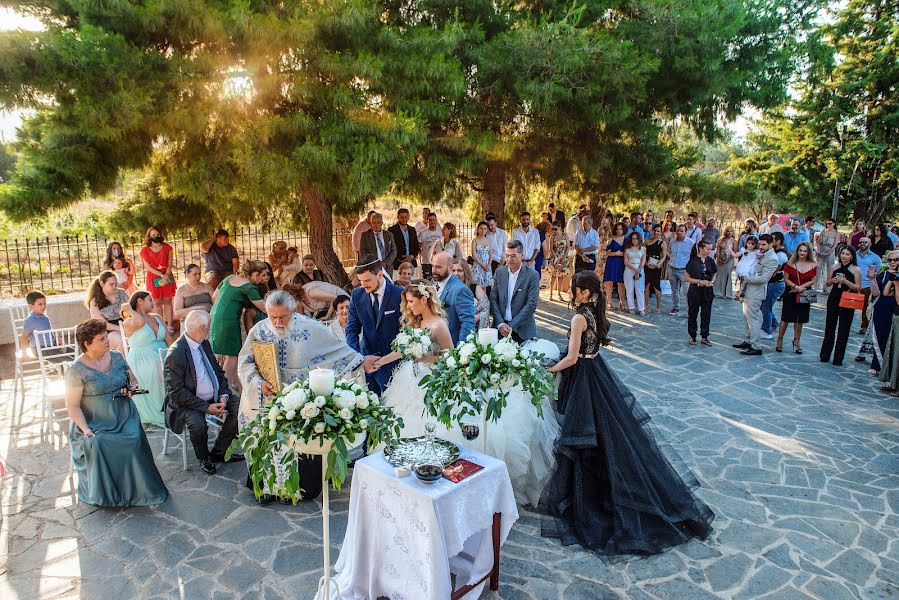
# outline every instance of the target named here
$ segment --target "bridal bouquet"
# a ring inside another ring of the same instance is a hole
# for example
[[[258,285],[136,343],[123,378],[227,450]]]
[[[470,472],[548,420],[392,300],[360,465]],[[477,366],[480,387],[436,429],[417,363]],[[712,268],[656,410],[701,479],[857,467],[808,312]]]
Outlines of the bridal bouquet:
[[[424,356],[431,353],[432,349],[432,344],[430,331],[426,329],[406,327],[398,334],[391,344],[392,350],[399,352],[404,359],[420,360]]]
[[[334,382],[333,391],[326,395],[315,395],[308,381],[297,380],[280,391],[271,403],[260,410],[254,419],[243,428],[228,450],[228,456],[242,448],[246,456],[249,474],[257,498],[263,494],[263,485],[273,494],[298,501],[301,485],[296,460],[309,445],[324,450],[327,446],[327,477],[336,489],[340,488],[347,475],[349,450],[358,435],[368,433],[367,442],[369,448],[398,439],[403,423],[389,407],[382,406],[377,396],[365,387],[354,382],[342,380]]]
[[[480,343],[472,333],[466,341],[456,348],[444,351],[432,370],[420,380],[420,384],[426,389],[425,404],[427,411],[449,429],[453,422],[461,424],[465,416],[479,416],[484,408],[487,420],[497,421],[505,407],[509,392],[517,383],[527,392],[538,413],[542,416],[543,399],[554,392],[553,377],[542,364],[543,355],[524,348],[507,337],[494,345]]]

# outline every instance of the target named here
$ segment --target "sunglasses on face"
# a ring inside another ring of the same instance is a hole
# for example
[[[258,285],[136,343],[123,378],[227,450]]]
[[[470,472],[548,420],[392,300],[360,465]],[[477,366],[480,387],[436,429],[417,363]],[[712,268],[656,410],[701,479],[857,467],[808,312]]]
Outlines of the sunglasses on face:
[[[899,258],[890,258],[886,260],[889,262],[895,262],[899,261]]]

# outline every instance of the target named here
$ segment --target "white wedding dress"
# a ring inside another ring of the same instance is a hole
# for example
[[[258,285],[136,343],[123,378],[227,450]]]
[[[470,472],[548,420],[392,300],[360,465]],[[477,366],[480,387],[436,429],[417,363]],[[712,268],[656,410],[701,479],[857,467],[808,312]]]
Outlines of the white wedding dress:
[[[457,424],[448,430],[425,412],[424,404],[425,390],[417,383],[432,368],[427,364],[404,359],[396,369],[382,399],[384,404],[393,408],[396,414],[403,419],[402,438],[424,436],[426,423],[436,423],[436,437],[488,454],[506,463],[517,502],[537,506],[540,495],[554,468],[554,447],[560,428],[548,398],[543,398],[543,416],[539,416],[527,393],[517,384],[509,393],[506,407],[498,421],[482,422],[479,437],[470,441],[465,439]]]

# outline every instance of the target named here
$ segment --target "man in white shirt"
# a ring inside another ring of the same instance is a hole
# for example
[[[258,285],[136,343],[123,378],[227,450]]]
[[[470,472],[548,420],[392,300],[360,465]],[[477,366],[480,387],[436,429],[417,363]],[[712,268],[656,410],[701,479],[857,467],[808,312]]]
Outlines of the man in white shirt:
[[[367,231],[371,230],[370,221],[371,216],[377,211],[372,210],[368,212],[366,217],[358,223],[354,229],[352,236],[352,246],[357,262],[360,256],[362,235]]]
[[[772,234],[775,232],[785,233],[784,232],[783,228],[779,225],[778,220],[778,216],[774,213],[770,213],[767,218],[767,222],[761,225],[759,229],[759,234]]]
[[[523,247],[523,260],[525,265],[531,268],[536,268],[536,259],[540,249],[540,238],[538,230],[530,226],[530,221],[531,217],[529,212],[524,212],[520,214],[520,227],[513,231],[512,238],[521,242]],[[540,276],[540,270],[536,271]]]
[[[432,274],[431,259],[431,252],[434,244],[438,239],[442,239],[442,232],[438,224],[437,215],[434,213],[429,213],[427,227],[421,230],[418,234],[418,238],[420,250],[422,273],[423,278],[430,279]]]
[[[568,221],[566,228],[566,234],[569,241],[569,245],[573,246],[575,242],[575,239],[581,229],[581,219],[589,213],[586,205],[580,205],[578,213],[573,215]]]
[[[522,248],[521,242],[512,239],[506,246],[505,257],[507,265],[497,269],[490,297],[492,317],[501,337],[511,336],[513,340],[520,343],[537,336],[535,314],[539,293],[539,278],[534,270],[523,265],[521,252]]]
[[[432,213],[431,212],[430,208],[426,207],[422,209],[421,220],[415,224],[416,233],[419,233],[424,230],[429,228],[429,218]],[[438,230],[440,230],[439,221],[437,225]]]
[[[694,212],[687,215],[685,222],[685,237],[692,240],[695,244],[702,240],[703,234],[702,230],[696,225],[696,219],[697,215]]]
[[[498,229],[495,216],[491,213],[486,216],[485,220],[488,226],[488,232],[486,235],[490,248],[491,268],[494,273],[504,262],[505,247],[508,240],[508,236],[504,230]]]

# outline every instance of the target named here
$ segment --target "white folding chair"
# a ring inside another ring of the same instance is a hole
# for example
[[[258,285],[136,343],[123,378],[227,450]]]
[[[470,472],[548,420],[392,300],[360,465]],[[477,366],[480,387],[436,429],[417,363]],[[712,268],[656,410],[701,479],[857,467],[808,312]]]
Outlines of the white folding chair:
[[[9,306],[9,313],[15,348],[15,366],[11,410],[8,415],[12,417],[18,392],[21,391],[22,397],[22,407],[24,411],[25,393],[25,377],[40,374],[40,366],[37,357],[30,354],[30,348],[23,348],[20,339],[23,329],[24,322],[30,312],[27,304],[14,304]]]
[[[188,440],[188,433],[186,424],[179,435],[166,426],[164,432],[163,444],[160,456],[166,455],[168,451],[169,436],[180,443],[182,458],[182,470],[187,470]],[[218,434],[224,422],[224,420],[207,413],[206,418],[209,429],[209,435],[210,439],[214,439]],[[163,371],[163,382],[164,380],[164,367],[165,359],[168,349],[159,349],[160,366]]]
[[[65,432],[63,425],[69,418],[64,404],[65,392],[64,372],[80,353],[75,335],[76,327],[68,327],[38,332],[35,334],[36,348],[41,378],[41,438],[43,442],[45,429],[54,434],[55,425],[59,424],[59,436]]]

